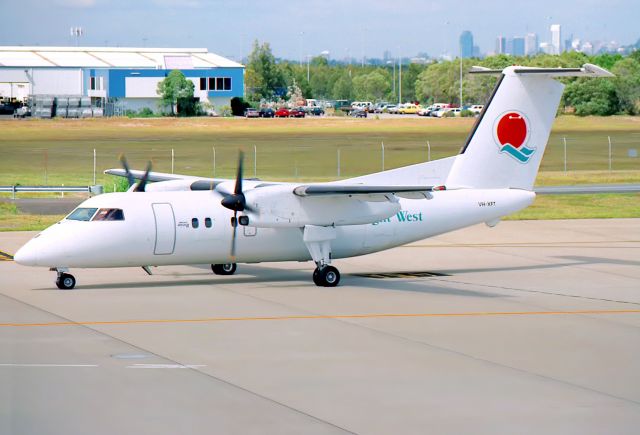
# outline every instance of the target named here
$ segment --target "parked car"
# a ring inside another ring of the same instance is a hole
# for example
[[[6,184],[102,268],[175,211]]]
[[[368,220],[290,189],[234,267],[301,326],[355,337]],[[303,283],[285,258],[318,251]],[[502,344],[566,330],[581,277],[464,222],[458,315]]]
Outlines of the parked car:
[[[398,109],[398,113],[403,114],[416,114],[421,107],[417,105],[410,103],[406,104],[402,107],[403,108]]]
[[[274,109],[268,107],[266,108],[261,108],[259,111],[259,116],[265,118],[273,118],[275,115],[275,113]]]
[[[435,107],[430,111],[429,116],[432,117],[439,117],[439,113],[447,109],[443,108],[444,107]]]
[[[433,110],[433,106],[427,106],[429,107],[425,107],[418,110],[417,114],[420,116],[429,116],[430,112]]]
[[[349,112],[349,116],[355,117],[358,118],[366,118],[367,116],[367,111],[363,109],[357,108],[359,109],[354,109]]]
[[[397,105],[393,104],[388,104],[385,108],[386,113],[396,113],[397,109]]]
[[[336,111],[341,110],[345,112],[349,112],[351,109],[351,102],[348,100],[335,100],[337,101],[333,102],[333,107]]]
[[[2,102],[4,103],[0,103],[0,115],[2,114],[9,115],[13,114],[15,110],[20,106],[18,105],[13,103],[7,102]]]
[[[351,104],[351,109],[354,110],[360,109],[369,112],[373,111],[373,104],[372,102],[364,101],[356,101]]]
[[[467,109],[477,115],[480,114],[484,107],[484,105],[473,105]]]
[[[461,109],[459,108],[445,108],[437,112],[437,117],[459,117],[461,113]]]
[[[281,118],[284,117],[290,117],[290,113],[289,109],[285,108],[279,108],[275,113],[275,117]]]
[[[16,109],[13,114],[14,118],[24,118],[28,116],[31,116],[31,112],[29,107],[27,106],[23,106]]]
[[[253,108],[247,108],[245,111],[244,116],[247,118],[257,118],[260,116],[258,110],[257,110]]]
[[[299,108],[294,108],[289,111],[289,115],[290,117],[303,118],[305,117],[306,113],[303,108],[297,107]]]
[[[320,107],[312,107],[306,112],[311,115],[318,116],[324,115],[325,111]]]
[[[388,109],[388,113],[397,114],[399,114],[402,109],[403,111],[405,104],[397,104],[399,105],[391,106],[393,107]]]
[[[389,107],[389,103],[385,102],[378,102],[373,108],[373,112],[376,113],[385,113],[387,110],[388,105]]]

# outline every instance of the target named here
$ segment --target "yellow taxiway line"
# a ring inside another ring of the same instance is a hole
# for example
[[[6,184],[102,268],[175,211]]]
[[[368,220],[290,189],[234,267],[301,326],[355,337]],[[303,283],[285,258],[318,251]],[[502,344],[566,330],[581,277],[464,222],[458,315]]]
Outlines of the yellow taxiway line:
[[[448,313],[383,313],[328,315],[305,315],[269,316],[216,317],[185,319],[141,319],[102,321],[80,321],[76,322],[70,321],[34,323],[0,323],[0,327],[43,327],[66,326],[90,326],[113,325],[148,324],[195,323],[207,323],[241,321],[264,321],[299,320],[346,319],[404,318],[480,317],[557,315],[595,315],[640,314],[640,309],[629,309],[627,310],[580,310],[558,311],[525,311],[503,312],[470,312]]]

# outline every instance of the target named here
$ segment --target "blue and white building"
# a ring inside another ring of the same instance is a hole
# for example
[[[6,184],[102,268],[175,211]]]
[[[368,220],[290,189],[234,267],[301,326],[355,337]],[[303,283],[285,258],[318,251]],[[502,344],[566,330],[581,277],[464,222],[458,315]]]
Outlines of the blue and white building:
[[[48,47],[0,46],[0,97],[19,100],[40,95],[55,96],[80,96],[91,97],[94,103],[115,102],[126,109],[135,110],[148,107],[155,111],[158,107],[157,84],[173,70],[180,70],[195,86],[195,96],[202,102],[207,101],[216,107],[229,105],[230,98],[244,96],[244,66],[231,60],[209,52],[204,48]]]

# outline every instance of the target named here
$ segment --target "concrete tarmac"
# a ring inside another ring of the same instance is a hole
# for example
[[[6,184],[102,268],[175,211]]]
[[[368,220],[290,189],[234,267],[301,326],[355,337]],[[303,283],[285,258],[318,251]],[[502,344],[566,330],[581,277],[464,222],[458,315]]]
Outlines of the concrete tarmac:
[[[640,219],[537,221],[503,222],[493,229],[477,226],[381,253],[334,262],[344,275],[338,288],[317,288],[311,281],[311,263],[239,265],[236,276],[214,276],[206,266],[155,267],[153,277],[138,269],[72,270],[79,283],[75,291],[56,290],[53,272],[0,260],[0,434],[163,434],[262,433],[275,434],[342,433],[380,434],[469,433],[567,434],[638,433],[640,418]],[[0,250],[12,253],[33,234],[0,232]]]

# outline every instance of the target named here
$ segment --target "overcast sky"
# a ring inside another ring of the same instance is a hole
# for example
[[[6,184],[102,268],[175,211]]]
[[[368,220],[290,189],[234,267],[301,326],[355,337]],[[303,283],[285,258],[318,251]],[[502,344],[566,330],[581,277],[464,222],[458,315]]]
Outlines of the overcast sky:
[[[527,1],[465,0],[313,0],[234,0],[0,0],[0,45],[76,45],[69,35],[71,26],[83,26],[85,34],[80,40],[80,46],[101,46],[204,47],[215,53],[236,59],[246,56],[254,39],[270,42],[276,56],[294,59],[328,50],[332,58],[357,57],[382,57],[383,50],[389,50],[394,55],[413,56],[421,51],[435,57],[445,52],[458,53],[458,36],[464,30],[471,30],[482,53],[494,50],[496,36],[521,36],[528,32],[538,33],[540,42],[550,40],[549,25],[556,22],[562,25],[563,40],[571,34],[584,40],[614,40],[624,45],[633,43],[640,38],[640,0],[531,0]]]

